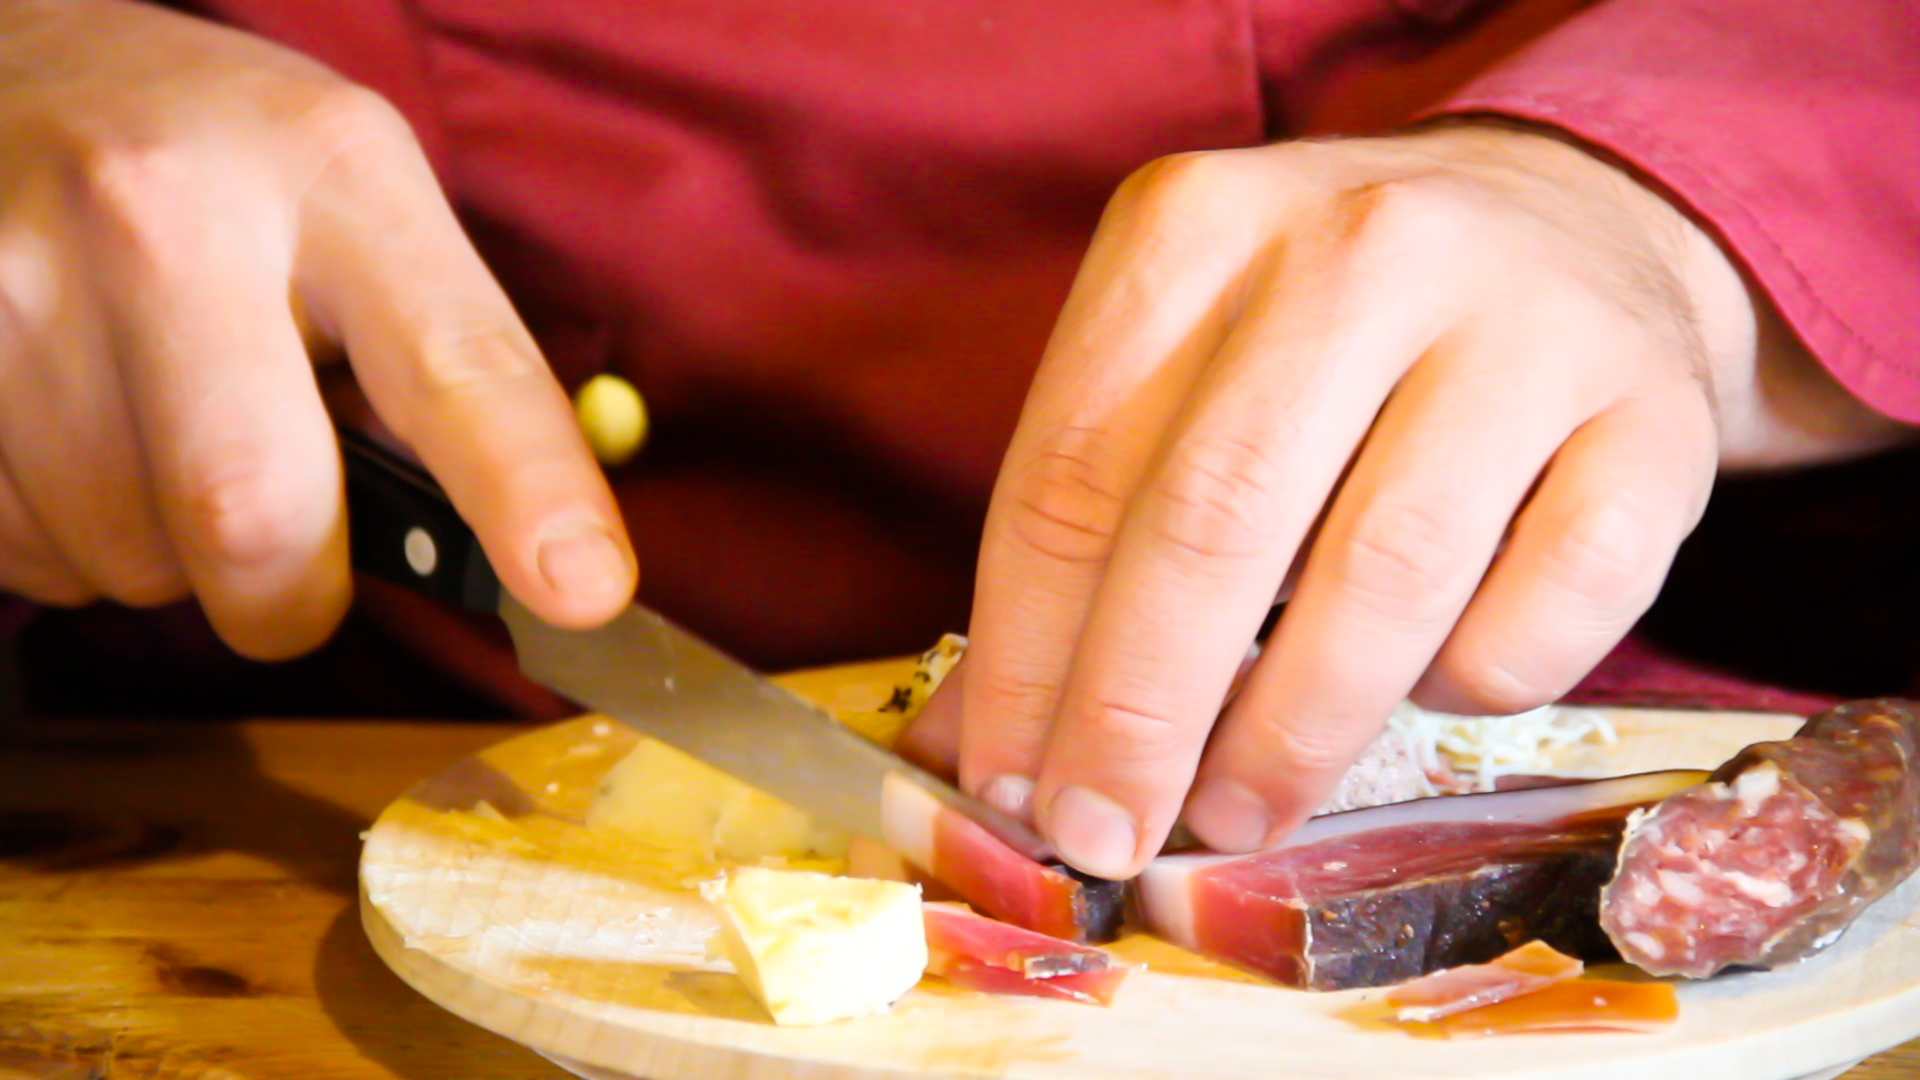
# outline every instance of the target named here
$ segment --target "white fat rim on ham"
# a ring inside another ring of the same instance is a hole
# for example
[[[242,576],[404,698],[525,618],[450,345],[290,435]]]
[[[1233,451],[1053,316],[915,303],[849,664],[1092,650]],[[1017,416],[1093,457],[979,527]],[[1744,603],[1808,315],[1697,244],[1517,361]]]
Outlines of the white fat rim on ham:
[[[1170,866],[1197,869],[1299,847],[1360,832],[1418,824],[1455,823],[1482,823],[1487,824],[1548,822],[1603,808],[1646,802],[1656,802],[1700,782],[1707,773],[1697,770],[1669,770],[1574,784],[1496,792],[1435,797],[1321,816],[1308,820],[1281,844],[1246,855],[1210,854],[1180,854],[1159,857],[1149,868]]]
[[[1192,870],[1179,867],[1156,869],[1160,864],[1176,857],[1163,856],[1150,865],[1135,881],[1136,897],[1150,932],[1182,948],[1197,949],[1194,903],[1189,886]]]
[[[887,845],[909,862],[928,872],[933,872],[935,818],[942,807],[940,801],[907,778],[897,775],[888,775],[882,785],[882,824]]]
[[[1570,785],[1478,794],[1435,797],[1321,816],[1307,821],[1283,843],[1251,854],[1187,854],[1162,856],[1151,862],[1136,881],[1137,896],[1150,930],[1180,945],[1191,949],[1197,940],[1191,878],[1200,871],[1357,833],[1421,824],[1550,822],[1591,811],[1628,804],[1656,802],[1703,781],[1707,773],[1693,770],[1670,770]]]

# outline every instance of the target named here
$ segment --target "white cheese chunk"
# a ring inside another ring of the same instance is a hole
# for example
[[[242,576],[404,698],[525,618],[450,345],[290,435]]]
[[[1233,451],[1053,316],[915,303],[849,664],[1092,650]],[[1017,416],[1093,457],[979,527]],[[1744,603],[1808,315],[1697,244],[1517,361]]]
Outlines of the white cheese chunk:
[[[884,1012],[922,978],[928,958],[919,887],[895,882],[835,877],[811,872],[742,867],[702,890],[721,914],[720,946],[752,993],[782,1026],[816,1025]]]
[[[588,826],[619,831],[666,850],[693,852],[731,861],[752,863],[765,858],[838,858],[844,856],[849,839],[847,833],[818,824],[793,806],[763,793],[694,758],[655,740],[643,738],[603,779],[587,816]]]

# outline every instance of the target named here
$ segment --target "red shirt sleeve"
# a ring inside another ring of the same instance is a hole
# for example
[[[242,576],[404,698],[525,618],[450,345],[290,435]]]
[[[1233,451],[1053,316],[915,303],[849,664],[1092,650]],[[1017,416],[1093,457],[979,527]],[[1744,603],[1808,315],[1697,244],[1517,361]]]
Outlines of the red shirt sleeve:
[[[1905,0],[1608,0],[1582,13],[1466,86],[1428,115],[1489,111],[1556,127],[1611,152],[1657,181],[1694,212],[1747,268],[1809,348],[1842,384],[1873,408],[1904,422],[1920,422],[1920,3]]]

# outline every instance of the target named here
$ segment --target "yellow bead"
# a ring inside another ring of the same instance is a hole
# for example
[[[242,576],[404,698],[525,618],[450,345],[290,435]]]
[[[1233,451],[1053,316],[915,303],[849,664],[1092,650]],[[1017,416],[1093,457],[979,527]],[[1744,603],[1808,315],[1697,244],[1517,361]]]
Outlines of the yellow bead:
[[[591,378],[579,387],[574,396],[576,416],[590,447],[603,464],[611,466],[624,464],[634,456],[644,442],[648,431],[648,418],[644,403],[638,391],[628,382],[614,375],[600,374]]]

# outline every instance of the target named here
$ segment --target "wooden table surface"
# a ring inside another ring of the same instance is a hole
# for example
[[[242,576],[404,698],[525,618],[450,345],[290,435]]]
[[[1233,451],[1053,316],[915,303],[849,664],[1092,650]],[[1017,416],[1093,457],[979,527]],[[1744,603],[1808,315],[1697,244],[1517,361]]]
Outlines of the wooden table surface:
[[[356,906],[358,835],[386,803],[416,781],[515,731],[504,725],[265,721],[234,724],[98,724],[0,726],[0,1078],[226,1080],[397,1078],[401,1080],[562,1080],[568,1075],[520,1047],[460,1021],[416,995],[381,965],[361,933]],[[1920,1039],[1876,1057],[1847,1076],[1856,1080],[1920,1080]]]

